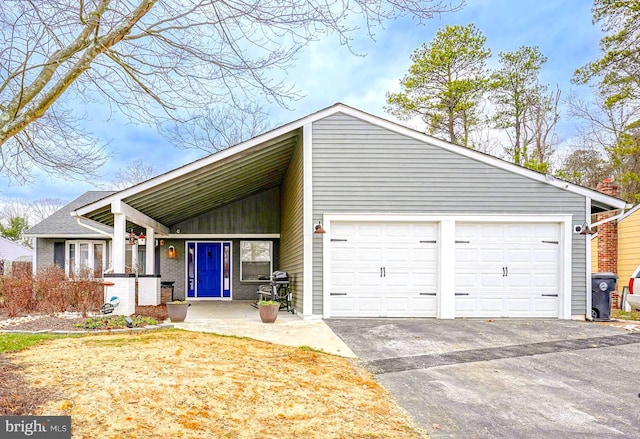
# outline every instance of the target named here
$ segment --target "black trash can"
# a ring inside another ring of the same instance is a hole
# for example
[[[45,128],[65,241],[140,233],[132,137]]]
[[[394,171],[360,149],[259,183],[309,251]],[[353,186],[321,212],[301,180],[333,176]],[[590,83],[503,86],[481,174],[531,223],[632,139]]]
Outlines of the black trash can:
[[[615,273],[605,272],[603,273],[592,273],[592,318],[596,321],[610,321],[611,301],[611,293],[615,291],[618,277]]]

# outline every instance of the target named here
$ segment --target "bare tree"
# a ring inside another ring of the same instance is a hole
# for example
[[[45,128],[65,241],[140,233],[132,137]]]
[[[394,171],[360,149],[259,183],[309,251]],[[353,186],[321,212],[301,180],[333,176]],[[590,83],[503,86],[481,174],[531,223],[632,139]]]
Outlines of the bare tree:
[[[595,189],[602,180],[612,175],[612,167],[609,161],[605,157],[601,150],[589,145],[579,148],[575,148],[563,157],[559,158],[559,166],[556,171],[555,175],[567,181],[587,187]]]
[[[548,92],[547,86],[541,84],[528,98],[528,104],[525,110],[524,121],[522,126],[526,157],[525,166],[547,174],[550,170],[551,159],[558,141],[556,129],[559,118],[559,106],[561,94],[559,87],[553,92]]]
[[[436,13],[458,9],[463,0],[337,0],[331,3],[320,0],[294,0],[283,2],[252,0],[228,0],[223,2],[200,0],[6,0],[0,3],[0,32],[4,45],[0,50],[0,163],[3,173],[16,179],[26,179],[32,166],[52,172],[73,175],[94,171],[105,161],[105,152],[80,128],[82,116],[77,114],[72,104],[75,99],[103,102],[111,112],[121,112],[134,121],[151,122],[159,118],[179,120],[193,110],[221,102],[236,105],[257,93],[284,106],[296,93],[285,83],[272,79],[272,72],[287,68],[297,53],[311,41],[330,32],[338,35],[340,43],[348,45],[358,28],[354,24],[354,15],[360,16],[370,36],[375,27],[398,17],[411,16],[422,22]]]
[[[126,166],[115,173],[114,178],[111,183],[111,187],[120,190],[142,182],[154,177],[157,173],[156,169],[152,166],[139,159],[129,162]]]
[[[34,225],[38,223],[55,212],[66,204],[63,200],[56,198],[46,198],[29,201],[18,199],[8,199],[0,200],[0,221],[8,222],[13,218],[24,218],[29,225]]]
[[[261,105],[248,103],[238,108],[227,105],[223,105],[208,109],[204,114],[195,115],[189,120],[183,123],[172,122],[167,126],[161,128],[161,133],[170,141],[179,148],[200,150],[206,153],[213,153],[242,142],[270,130],[271,125],[268,114]]]
[[[606,100],[606,90],[600,89],[592,101],[580,97],[573,93],[567,98],[568,114],[577,122],[579,135],[573,143],[575,148],[580,151],[589,150],[595,151],[602,157],[606,164],[603,169],[608,171],[608,177],[613,177],[620,186],[621,196],[629,201],[640,201],[640,143],[639,128],[633,123],[640,118],[640,103],[629,100],[623,100],[611,103]]]

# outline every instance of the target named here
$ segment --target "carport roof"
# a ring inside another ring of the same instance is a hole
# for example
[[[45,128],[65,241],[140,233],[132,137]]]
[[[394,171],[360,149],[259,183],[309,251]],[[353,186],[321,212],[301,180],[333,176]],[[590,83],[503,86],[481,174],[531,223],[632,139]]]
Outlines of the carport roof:
[[[190,163],[144,182],[90,203],[73,211],[72,215],[81,216],[113,227],[114,218],[111,212],[111,203],[120,201],[169,228],[186,220],[268,189],[279,186],[284,177],[296,145],[303,140],[303,126],[337,113],[343,113],[470,158],[588,197],[592,200],[592,212],[623,208],[627,205],[624,201],[587,188],[567,183],[486,154],[446,142],[348,106],[338,103],[237,145]],[[128,223],[127,230],[131,227],[138,228]]]

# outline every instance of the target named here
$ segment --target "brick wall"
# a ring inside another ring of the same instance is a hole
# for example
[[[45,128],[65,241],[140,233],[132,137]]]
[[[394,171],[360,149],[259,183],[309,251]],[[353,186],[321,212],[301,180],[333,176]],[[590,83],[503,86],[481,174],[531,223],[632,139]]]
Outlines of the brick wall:
[[[618,240],[618,230],[617,221],[613,220],[601,225],[597,227],[598,237],[598,267],[593,267],[595,272],[610,272],[618,274],[618,250],[617,246]],[[619,186],[614,183],[612,179],[605,179],[597,186],[597,190],[605,194],[612,196],[617,197],[619,193]],[[617,309],[619,305],[619,296],[616,290],[612,296],[612,307]],[[597,215],[596,221],[600,221],[610,217],[616,215],[616,212]]]

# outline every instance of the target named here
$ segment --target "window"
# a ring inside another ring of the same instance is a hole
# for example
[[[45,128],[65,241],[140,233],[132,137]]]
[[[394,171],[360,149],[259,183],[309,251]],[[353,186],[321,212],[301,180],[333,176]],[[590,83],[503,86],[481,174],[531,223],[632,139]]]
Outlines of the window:
[[[105,243],[102,241],[66,241],[66,253],[65,258],[68,263],[66,266],[66,274],[69,276],[73,274],[79,274],[81,270],[87,268],[93,270],[94,277],[101,277],[105,266],[106,260]]]
[[[240,246],[240,261],[241,281],[248,281],[263,282],[270,279],[272,271],[272,241],[241,241]]]

